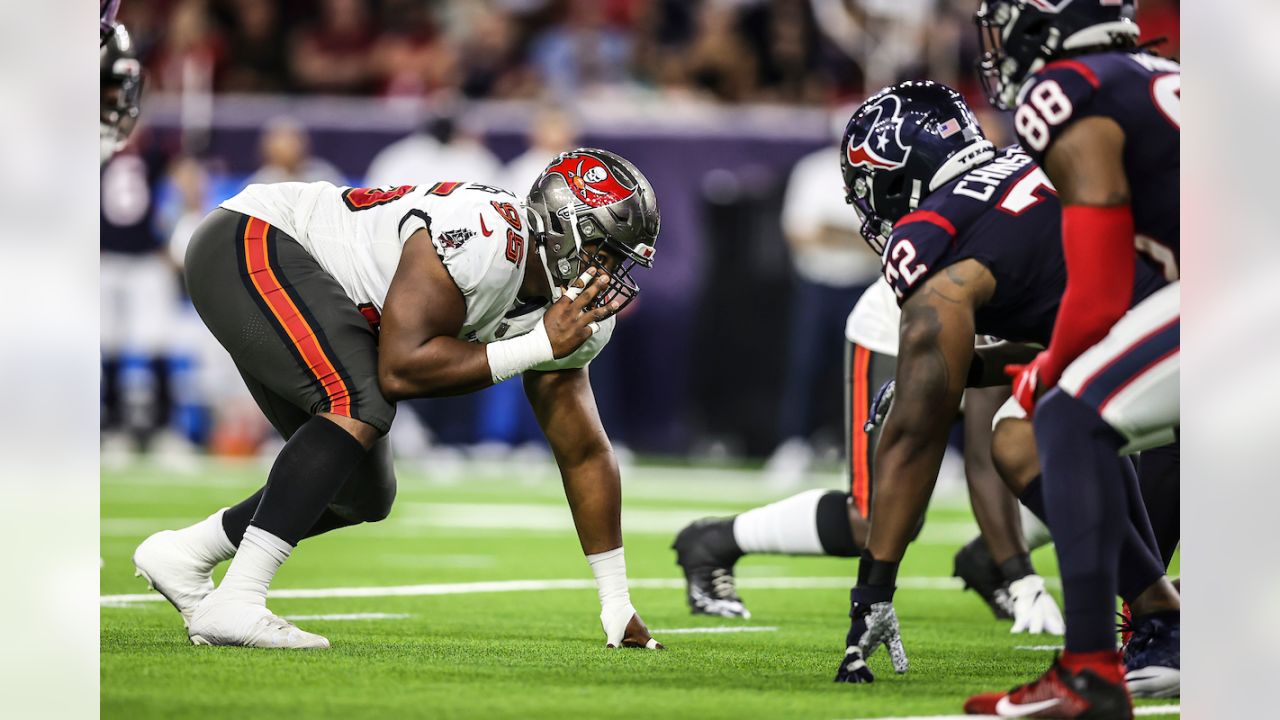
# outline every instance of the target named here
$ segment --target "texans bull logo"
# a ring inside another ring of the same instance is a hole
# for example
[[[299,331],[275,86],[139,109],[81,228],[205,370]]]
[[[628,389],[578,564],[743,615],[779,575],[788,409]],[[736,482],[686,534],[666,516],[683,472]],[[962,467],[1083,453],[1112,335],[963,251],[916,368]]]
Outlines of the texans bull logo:
[[[628,188],[596,157],[589,155],[570,153],[559,162],[548,168],[547,172],[561,175],[577,198],[587,205],[594,208],[602,207],[630,197],[635,192],[635,188]]]
[[[884,98],[869,107],[864,118],[850,136],[846,150],[848,162],[855,167],[862,166],[874,169],[894,170],[904,166],[911,149],[903,145],[898,135],[902,124],[900,98],[887,94]]]

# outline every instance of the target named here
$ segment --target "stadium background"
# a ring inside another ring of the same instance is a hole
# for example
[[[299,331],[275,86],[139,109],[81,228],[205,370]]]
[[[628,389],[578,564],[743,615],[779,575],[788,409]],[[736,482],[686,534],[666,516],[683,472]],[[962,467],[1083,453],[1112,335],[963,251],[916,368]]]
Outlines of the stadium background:
[[[663,218],[655,269],[638,274],[644,294],[625,314],[609,349],[592,364],[592,380],[606,428],[619,446],[637,452],[716,460],[766,456],[791,436],[799,436],[833,460],[841,450],[841,326],[863,279],[848,278],[852,293],[807,293],[779,220],[793,169],[808,154],[829,146],[835,167],[834,136],[852,103],[894,80],[926,77],[954,85],[971,98],[991,136],[1008,139],[1005,119],[986,109],[971,72],[976,52],[971,0],[501,0],[457,2],[418,0],[128,0],[119,16],[137,41],[147,75],[142,123],[126,151],[103,170],[103,267],[120,265],[125,286],[153,285],[139,307],[108,296],[121,290],[103,276],[103,327],[145,324],[150,340],[132,345],[127,332],[104,348],[104,459],[141,449],[185,453],[204,447],[222,454],[271,453],[267,429],[182,296],[178,262],[190,224],[252,178],[333,178],[348,185],[383,184],[368,173],[378,152],[407,135],[430,136],[450,175],[401,181],[476,179],[524,193],[514,168],[529,148],[531,128],[550,122],[581,144],[610,148],[635,162],[656,186]],[[471,396],[418,402],[400,412],[397,452],[437,460],[452,447],[500,455],[515,447],[541,448],[541,437],[515,382]],[[1168,36],[1164,54],[1178,55],[1178,2],[1143,0],[1139,20],[1145,38]],[[281,154],[307,158],[287,168],[269,166]],[[849,232],[850,252],[861,252],[862,241]]]

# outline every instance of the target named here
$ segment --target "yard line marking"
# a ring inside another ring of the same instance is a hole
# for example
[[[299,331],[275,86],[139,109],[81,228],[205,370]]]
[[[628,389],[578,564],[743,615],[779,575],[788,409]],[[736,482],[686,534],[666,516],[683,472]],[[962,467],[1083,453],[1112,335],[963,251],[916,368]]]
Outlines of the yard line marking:
[[[864,720],[973,720],[985,718],[998,718],[998,716],[990,715],[926,715],[924,716],[894,717],[868,718]],[[1137,716],[1143,716],[1173,714],[1180,715],[1180,705],[1163,705],[1161,706],[1148,706],[1136,707],[1133,713]]]
[[[1064,649],[1064,645],[1021,645],[1013,647],[1015,650],[1032,651],[1060,651]]]
[[[770,632],[777,631],[779,627],[773,626],[719,626],[715,627],[674,628],[668,629],[653,629],[651,634],[694,634],[707,633],[711,634],[728,633],[755,632]]]
[[[288,615],[283,618],[292,621],[341,621],[364,620],[403,619],[412,618],[413,614],[403,613],[378,613],[319,614],[303,615]]]
[[[402,597],[565,590],[596,590],[595,581],[590,579],[551,579],[446,583],[393,586],[279,589],[268,592],[272,599],[285,599]],[[737,584],[743,588],[760,590],[779,589],[850,589],[853,583],[852,578],[837,577],[801,577],[739,578]],[[947,577],[904,577],[897,580],[898,588],[925,590],[952,590],[962,588],[961,580]],[[157,593],[102,595],[99,603],[107,608],[132,603],[159,602],[165,599]],[[685,581],[678,578],[641,578],[630,580],[631,589],[685,589]]]

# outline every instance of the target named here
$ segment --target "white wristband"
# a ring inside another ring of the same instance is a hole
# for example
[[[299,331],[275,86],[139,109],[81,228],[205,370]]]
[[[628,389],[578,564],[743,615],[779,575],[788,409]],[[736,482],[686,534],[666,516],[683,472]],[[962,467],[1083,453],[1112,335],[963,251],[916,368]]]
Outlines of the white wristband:
[[[586,556],[596,581],[599,597],[602,607],[608,609],[629,606],[630,602],[623,547],[612,550]]]
[[[485,346],[492,379],[495,384],[521,373],[541,363],[554,360],[554,353],[542,319],[538,323],[529,333],[510,339],[491,342]]]

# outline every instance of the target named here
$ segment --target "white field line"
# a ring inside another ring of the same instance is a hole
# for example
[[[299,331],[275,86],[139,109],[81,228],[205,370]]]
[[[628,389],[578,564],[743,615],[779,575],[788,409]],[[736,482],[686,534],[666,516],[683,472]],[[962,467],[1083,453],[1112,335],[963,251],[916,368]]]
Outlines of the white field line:
[[[1060,645],[1024,645],[1014,646],[1014,650],[1029,651],[1060,651],[1064,649],[1064,645],[1058,644]]]
[[[367,537],[409,537],[442,530],[489,531],[572,532],[574,528],[571,512],[565,503],[481,503],[408,501],[399,503],[387,521],[360,526],[360,533]],[[623,531],[629,535],[673,535],[689,523],[699,518],[732,515],[731,510],[687,507],[663,508],[624,508],[622,518]],[[143,536],[159,530],[185,527],[200,518],[125,518],[102,518],[99,530],[104,537],[126,537]],[[928,522],[916,543],[924,545],[954,545],[966,542],[979,534],[977,526],[972,520]]]
[[[653,629],[652,634],[700,634],[704,633],[711,634],[757,632],[773,632],[779,629],[775,626],[722,626],[714,627]]]
[[[985,718],[998,720],[998,716],[990,715],[928,715],[926,716],[869,718],[865,720],[980,720]],[[1160,706],[1150,706],[1136,707],[1134,711],[1135,716],[1167,715],[1171,714],[1180,715],[1180,705],[1162,705]]]
[[[269,594],[274,599],[368,598],[373,597],[405,597],[566,590],[596,590],[595,581],[590,579],[553,579],[549,580],[526,580],[425,584],[400,586],[348,587],[271,590]],[[823,589],[849,589],[853,579],[840,577],[778,577],[774,578],[740,578],[737,584],[742,588],[757,590]],[[934,577],[898,577],[898,588],[914,590],[955,590],[961,587],[960,581],[954,578]],[[136,603],[159,602],[165,599],[157,593],[101,595],[100,604],[107,607],[123,607]],[[629,580],[631,589],[685,589],[684,580],[676,578],[642,578]]]
[[[286,620],[295,621],[341,621],[374,620],[406,619],[414,616],[407,613],[348,613],[346,614],[330,614],[290,615],[284,616]]]

